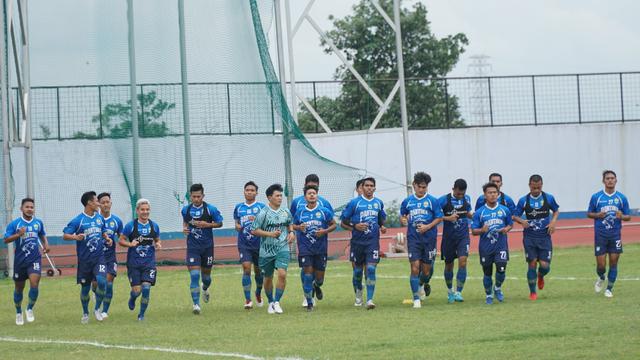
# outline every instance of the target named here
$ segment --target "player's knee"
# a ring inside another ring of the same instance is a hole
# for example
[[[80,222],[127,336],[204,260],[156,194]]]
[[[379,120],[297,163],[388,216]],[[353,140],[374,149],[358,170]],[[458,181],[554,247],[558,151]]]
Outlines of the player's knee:
[[[493,269],[492,265],[487,265],[489,266],[483,266],[483,272],[485,276],[492,276],[493,274]]]
[[[496,272],[501,273],[505,273],[506,271],[507,263],[496,263]]]
[[[376,269],[376,267],[377,266],[369,264],[371,265],[367,265],[366,269],[367,275],[368,276],[375,275]]]

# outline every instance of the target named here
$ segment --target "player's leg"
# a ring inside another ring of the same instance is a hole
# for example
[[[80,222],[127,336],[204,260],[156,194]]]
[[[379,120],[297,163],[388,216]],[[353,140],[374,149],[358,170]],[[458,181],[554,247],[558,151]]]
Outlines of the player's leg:
[[[467,263],[468,255],[463,256],[458,256],[458,271],[456,275],[456,291],[454,295],[454,300],[457,302],[463,302],[464,300],[461,294],[462,293],[467,276]]]
[[[83,311],[83,315],[81,321],[82,324],[87,324],[89,320],[89,312],[88,308],[90,299],[91,285],[92,280],[93,282],[93,265],[86,263],[79,263],[77,270],[77,283],[81,285],[80,298]]]
[[[612,290],[614,285],[617,278],[617,274],[618,270],[617,267],[620,255],[620,253],[609,253],[609,271],[607,276],[608,280],[607,288],[605,292],[605,296],[609,297],[613,297]]]
[[[485,291],[486,297],[486,304],[492,304],[493,300],[493,293],[492,289],[493,285],[493,260],[484,254],[481,253],[480,255],[482,270],[483,268],[483,286]]]
[[[33,322],[35,319],[33,312],[33,309],[38,298],[39,292],[39,284],[41,277],[40,270],[39,272],[40,267],[38,263],[37,272],[34,268],[34,271],[29,273],[29,280],[30,288],[28,294],[29,301],[28,302],[26,314],[27,320],[29,322]],[[24,289],[24,283],[23,286]]]
[[[268,302],[268,313],[272,314],[276,313],[273,307],[274,298],[273,300],[273,277],[275,269],[275,257],[260,257],[259,262],[262,272],[264,280],[264,291],[266,295]]]
[[[264,281],[263,275],[259,265],[259,251],[256,250],[252,256],[252,261],[254,265],[254,279],[256,283],[256,288],[255,292],[256,302],[258,307],[262,307],[263,303],[261,295]]]
[[[25,281],[21,275],[17,271],[16,273],[14,267],[14,303],[16,311],[16,325],[24,325],[24,321],[22,309],[23,294],[25,285]]]
[[[410,238],[407,243],[408,257],[410,268],[410,274],[409,279],[411,294],[412,292],[413,306],[415,308],[420,308],[421,306],[421,286],[425,285],[421,282],[420,268],[420,264],[421,254],[423,247],[418,244],[414,238]]]
[[[251,299],[251,273],[252,263],[249,261],[243,261],[241,264],[243,273],[242,278],[242,283],[243,291],[245,299],[245,303],[244,308],[247,309],[251,309],[253,305]]]
[[[597,294],[602,291],[604,287],[606,268],[607,241],[596,234],[595,237],[594,248],[594,252],[596,259],[596,267],[597,279],[594,285],[594,289]]]
[[[93,268],[93,276],[97,284],[95,295],[95,300],[94,313],[96,320],[101,321],[103,320],[101,308],[104,297],[106,293],[107,280],[106,279],[106,266],[104,261],[98,261]]]
[[[140,288],[141,296],[141,303],[140,310],[138,316],[138,321],[144,320],[145,313],[149,304],[150,296],[150,292],[151,286],[155,285],[156,278],[157,274],[157,270],[154,266],[153,268],[149,267],[142,270],[141,285],[141,290]]]
[[[108,317],[108,313],[113,295],[113,287],[114,281],[117,275],[117,264],[115,261],[107,263],[106,288],[105,295],[103,301],[103,308],[102,312],[103,318]]]
[[[275,263],[275,267],[277,270],[278,282],[276,286],[274,302],[274,309],[276,313],[281,314],[283,311],[280,305],[280,301],[284,293],[286,285],[286,281],[288,265],[290,254],[288,247],[281,251],[276,254]]]
[[[200,287],[201,265],[201,251],[187,247],[186,256],[186,261],[190,279],[190,283],[189,287],[193,305],[193,314],[200,314]]]
[[[364,265],[366,261],[364,250],[362,247],[351,243],[350,259],[352,266],[353,272],[352,279],[352,283],[354,291],[355,297],[355,301],[354,306],[362,306],[363,302],[363,286],[362,282],[363,278]]]
[[[141,282],[142,284],[141,276],[141,272],[139,268],[131,266],[127,266],[127,272],[130,283],[131,288],[130,295],[128,302],[128,306],[131,311],[135,310],[136,302],[137,298],[141,295]]]
[[[376,305],[373,302],[376,284],[376,275],[377,265],[379,261],[379,244],[377,243],[371,245],[367,247],[366,252],[366,277],[367,299],[366,305],[367,309],[374,309]]]
[[[538,274],[537,272],[538,260],[537,258],[530,259],[531,254],[527,253],[526,261],[527,263],[527,274],[526,272],[527,281],[530,293],[529,297],[532,301],[537,299],[536,285]]]
[[[322,286],[324,283],[325,273],[327,262],[327,254],[323,254],[314,256],[314,260],[313,265],[314,270],[313,291],[316,299],[321,300],[323,299],[323,295]]]
[[[538,260],[539,262],[537,278],[537,286],[539,290],[543,290],[545,283],[544,278],[550,271],[550,265],[552,257],[552,245],[550,237],[541,244],[538,253]]]
[[[214,256],[214,249],[215,248],[211,247],[204,250],[201,256],[201,265],[202,287],[203,299],[205,303],[208,303],[210,299],[210,295],[209,288],[211,287],[212,281],[211,273],[212,271]]]
[[[506,277],[506,272],[507,262],[501,257],[500,261],[495,261],[496,268],[495,281],[494,292],[496,299],[500,302],[504,301],[504,296],[501,288],[504,281]]]
[[[311,260],[313,256],[299,256],[298,260],[302,276],[302,286],[306,308],[310,311],[313,309],[313,284],[314,272],[313,263]]]

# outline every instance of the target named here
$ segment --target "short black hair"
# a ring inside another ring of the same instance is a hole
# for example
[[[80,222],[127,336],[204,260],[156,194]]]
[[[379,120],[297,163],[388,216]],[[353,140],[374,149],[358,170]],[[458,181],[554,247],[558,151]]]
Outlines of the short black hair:
[[[319,178],[317,174],[310,174],[305,177],[305,185],[306,185],[311,182],[318,184],[320,183],[320,182]]]
[[[244,186],[243,189],[245,189],[249,186],[253,186],[254,187],[256,191],[258,191],[258,187],[256,183],[252,181],[248,181]]]
[[[35,202],[33,198],[28,197],[21,199],[21,205],[22,207],[25,203],[30,202],[34,204],[35,204]]]
[[[202,184],[200,183],[195,183],[190,186],[190,193],[197,192],[199,191],[204,193],[204,189]]]
[[[367,177],[363,179],[362,180],[362,184],[364,187],[365,182],[368,181],[372,182],[374,186],[376,185],[376,181],[374,177]]]
[[[362,186],[364,182],[364,179],[359,179],[358,181],[357,179],[356,185],[356,189]]]
[[[306,185],[303,190],[303,194],[306,196],[307,191],[310,190],[315,190],[316,192],[316,194],[319,190],[317,186],[313,185]]]
[[[497,190],[495,191],[499,191],[498,186],[495,184],[491,182],[484,184],[483,187],[483,193],[484,193],[488,190],[486,189],[493,188]]]
[[[98,200],[100,200],[104,197],[107,197],[111,198],[111,194],[107,192],[103,192],[97,195]]]
[[[431,182],[431,178],[430,175],[424,172],[421,171],[414,174],[413,183],[416,184],[426,183],[427,185]]]
[[[494,172],[489,175],[489,181],[490,181],[492,177],[499,177],[502,182],[502,175],[499,173]]]
[[[602,178],[603,182],[604,180],[606,176],[606,175],[611,174],[616,178],[617,178],[617,177],[616,173],[612,170],[604,170],[602,174]]]
[[[96,192],[94,191],[88,191],[84,193],[83,193],[81,197],[81,202],[83,206],[86,206],[90,200],[92,200],[95,196],[96,198]]]
[[[276,183],[269,186],[266,191],[266,196],[269,197],[273,195],[275,191],[283,192],[283,188],[281,184]]]
[[[455,180],[453,188],[456,189],[463,191],[466,191],[468,186],[466,181],[463,179],[458,179],[456,180]]]
[[[537,174],[533,174],[535,175],[531,175],[529,179],[529,183],[533,183],[542,182],[543,180],[542,176]]]

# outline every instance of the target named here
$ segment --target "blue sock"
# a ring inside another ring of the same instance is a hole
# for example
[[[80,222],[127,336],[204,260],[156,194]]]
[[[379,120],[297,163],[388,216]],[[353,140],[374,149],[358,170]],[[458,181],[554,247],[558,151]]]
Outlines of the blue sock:
[[[98,276],[96,277],[97,285],[95,293],[96,301],[94,310],[99,310],[102,304],[106,291],[106,283],[107,285],[106,278],[103,276]]]
[[[275,301],[278,302],[279,302],[282,297],[283,293],[284,293],[284,289],[276,288],[275,295]]]
[[[372,265],[367,265],[366,272],[367,270],[367,278],[366,282],[367,294],[367,301],[372,300],[374,295],[376,282],[376,266]]]
[[[18,292],[14,290],[14,302],[16,310],[17,315],[18,314],[22,313],[21,303],[22,303],[23,298],[23,294],[22,292]]]
[[[490,276],[484,275],[483,280],[483,284],[485,291],[486,295],[491,295],[492,293],[492,277]]]
[[[91,290],[91,285],[89,284],[83,284],[85,285],[81,285],[81,295],[80,297],[83,310],[83,314],[87,314],[89,313],[88,308],[90,298],[89,293]]]
[[[450,293],[451,291],[452,293],[453,279],[453,275],[454,277],[453,271],[448,271],[445,269],[444,273],[444,277],[446,285]]]
[[[210,274],[206,275],[207,274],[203,274],[202,277],[202,281],[203,287],[202,285],[203,290],[206,290],[210,288],[212,282],[212,278]]]
[[[537,272],[535,267],[529,267],[526,274],[530,293],[536,293]]]
[[[270,289],[265,288],[265,293],[267,297],[269,303],[272,303],[274,301],[273,296],[273,290],[272,288]]]
[[[538,274],[542,277],[546,276],[550,271],[550,265],[549,265],[545,267],[544,268],[541,264],[538,268]]]
[[[434,272],[435,265],[435,261],[432,261],[429,273],[426,282],[428,283],[432,277]]]
[[[33,309],[34,306],[37,300],[39,292],[39,290],[36,286],[35,288],[30,288],[28,294],[28,296],[29,300],[27,309],[29,310]]]
[[[314,275],[313,285],[314,284],[316,285],[314,286],[321,287],[323,285],[324,281],[324,276],[322,277],[321,278]]]
[[[138,316],[140,317],[144,317],[144,315],[149,303],[151,285],[148,283],[143,283],[142,285],[142,289],[141,294],[142,292],[140,311]]]
[[[496,272],[495,279],[495,287],[499,289],[500,289],[506,277],[506,272],[502,271],[503,272]]]
[[[466,267],[463,267],[459,268],[457,273],[456,275],[457,285],[457,289],[456,287],[457,292],[462,292],[464,285],[465,284],[467,275],[467,271]]]
[[[359,290],[361,291],[363,287],[362,284],[363,273],[363,269],[361,268],[354,268],[353,270],[352,285],[353,283],[354,292],[356,292]]]
[[[313,274],[309,273],[307,274],[303,274],[303,289],[304,295],[308,302],[312,302],[313,292]]]
[[[262,274],[256,274],[254,277],[256,284],[255,296],[260,296],[262,291],[264,278]]]
[[[598,277],[602,280],[606,279],[605,278],[606,268],[598,268],[598,266],[596,270]]]
[[[419,276],[415,275],[411,275],[410,278],[410,285],[413,296],[413,300],[418,300],[419,298],[419,290],[420,286],[419,281]]]
[[[246,302],[251,300],[251,276],[247,274],[243,274],[242,278],[242,282],[243,290]]]
[[[113,295],[113,282],[107,282],[105,295],[103,301],[103,312],[108,313],[110,305]]]
[[[192,300],[194,305],[199,305],[200,297],[200,270],[191,270],[189,271],[190,275],[190,289]]]
[[[142,293],[138,292],[131,290],[130,294],[130,298],[129,301],[134,303],[135,305],[135,302],[137,299],[141,294]]]
[[[424,284],[428,284],[430,280],[430,276],[426,275],[425,274],[421,272],[420,275],[420,286],[423,286]]]
[[[613,287],[617,277],[617,265],[615,266],[610,266],[608,274],[608,284],[607,288],[608,290],[612,290]]]

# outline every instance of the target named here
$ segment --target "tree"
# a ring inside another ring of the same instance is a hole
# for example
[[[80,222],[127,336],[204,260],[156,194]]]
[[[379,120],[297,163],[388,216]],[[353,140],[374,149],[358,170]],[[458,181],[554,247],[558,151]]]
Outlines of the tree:
[[[402,36],[409,126],[416,128],[435,128],[465,126],[458,109],[457,98],[449,93],[442,78],[453,69],[469,40],[462,32],[439,39],[431,31],[425,5],[418,2],[410,9],[401,9]],[[397,77],[395,42],[395,33],[373,6],[369,0],[362,0],[353,7],[354,13],[339,20],[330,16],[334,27],[327,35],[352,65],[367,81],[369,85],[383,100],[391,91]],[[318,112],[332,130],[341,130],[367,127],[373,122],[379,107],[343,64],[336,69],[334,78],[342,82],[340,94],[335,98],[323,97],[316,100]],[[397,94],[377,127],[400,127],[400,106]],[[315,130],[315,121],[304,107],[299,114],[300,126],[305,131]],[[393,0],[380,0],[380,4],[387,14],[393,14]],[[326,41],[320,39],[326,53],[332,52]]]
[[[79,132],[74,133],[74,138],[99,138],[103,137],[122,138],[130,136],[132,131],[131,112],[131,100],[123,104],[107,104],[101,113],[92,117],[92,123],[99,124],[96,133],[90,134]],[[138,105],[138,124],[140,137],[159,137],[166,136],[169,132],[166,122],[159,120],[165,112],[175,108],[175,103],[169,103],[158,98],[155,91],[149,92],[137,95]]]

